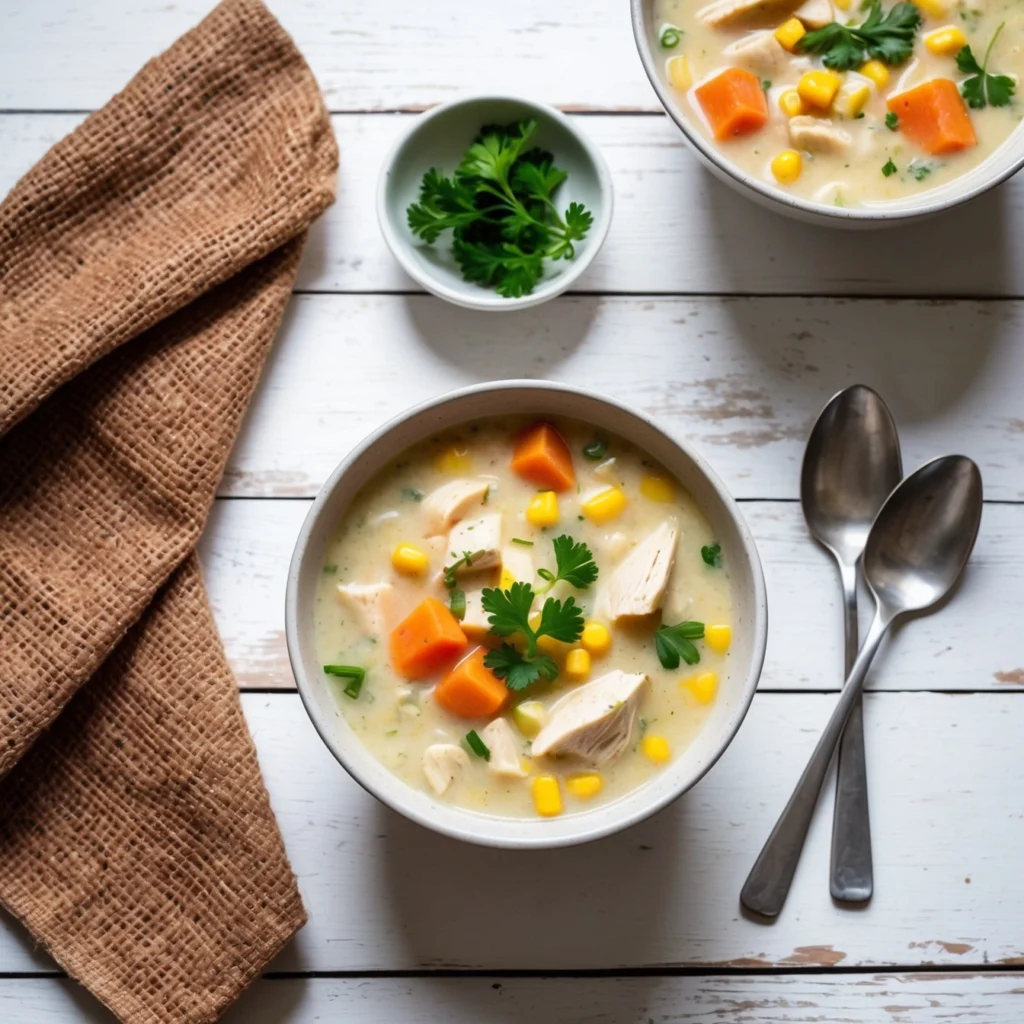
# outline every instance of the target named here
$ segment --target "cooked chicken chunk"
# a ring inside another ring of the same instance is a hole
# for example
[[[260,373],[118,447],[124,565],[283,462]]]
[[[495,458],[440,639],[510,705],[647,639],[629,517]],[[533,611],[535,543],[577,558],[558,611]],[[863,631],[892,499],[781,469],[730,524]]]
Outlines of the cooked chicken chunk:
[[[776,73],[779,67],[788,60],[788,56],[771,31],[764,31],[750,34],[729,45],[723,50],[723,54],[730,62],[747,68],[761,75]]]
[[[392,584],[385,582],[373,584],[339,584],[336,589],[340,602],[355,615],[364,632],[374,637],[387,632],[394,618],[395,610],[395,589]]]
[[[814,30],[822,28],[836,20],[831,0],[806,0],[793,14],[803,23],[808,30]]]
[[[534,581],[535,571],[533,559],[528,550],[516,545],[509,545],[502,550],[502,570],[510,573],[514,581],[526,583]]]
[[[424,751],[422,765],[427,781],[437,795],[443,795],[452,783],[456,781],[469,766],[469,757],[462,748],[453,744],[433,744]]]
[[[792,145],[796,148],[815,154],[842,154],[849,148],[852,142],[851,136],[844,130],[833,125],[831,119],[814,117],[810,115],[798,115],[789,120],[789,134]]]
[[[474,519],[461,521],[450,532],[448,544],[448,555],[452,563],[464,556],[467,551],[474,555],[471,564],[462,564],[455,573],[458,575],[465,575],[496,567],[501,565],[502,516],[500,512]]]
[[[723,28],[749,23],[772,22],[782,16],[791,14],[800,4],[800,0],[717,0],[697,12],[697,17],[712,28]]]
[[[599,678],[575,689],[554,704],[547,722],[533,741],[531,751],[534,756],[570,754],[594,764],[608,762],[618,757],[628,745],[641,688],[648,678],[644,673],[628,674],[617,669]]]
[[[488,582],[476,582],[462,586],[465,596],[465,612],[460,624],[463,630],[470,638],[478,640],[490,631],[489,615],[484,611],[482,603],[482,592],[485,587],[494,585],[493,581]]]
[[[473,507],[482,503],[491,485],[486,479],[459,478],[440,486],[424,498],[421,507],[428,536],[444,533],[455,523],[464,518]]]
[[[490,757],[487,768],[494,774],[507,777],[524,777],[526,774],[521,765],[518,742],[511,728],[504,719],[497,718],[481,731],[481,738],[490,751]]]
[[[603,613],[614,621],[620,617],[648,615],[659,609],[673,568],[677,543],[678,527],[675,519],[669,519],[661,524],[632,550],[615,569],[605,587],[602,596]]]

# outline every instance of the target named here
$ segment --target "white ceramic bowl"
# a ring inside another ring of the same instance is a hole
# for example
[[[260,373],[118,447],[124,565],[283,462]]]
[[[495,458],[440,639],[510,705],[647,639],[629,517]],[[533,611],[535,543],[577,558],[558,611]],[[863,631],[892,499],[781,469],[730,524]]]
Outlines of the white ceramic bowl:
[[[716,761],[734,737],[752,700],[764,659],[767,634],[767,601],[761,566],[755,544],[734,500],[700,457],[682,443],[671,438],[649,420],[608,398],[550,382],[511,381],[478,385],[448,394],[412,409],[377,430],[351,452],[332,473],[308,513],[297,540],[288,575],[285,614],[289,657],[304,705],[323,741],[358,783],[392,809],[428,828],[455,838],[491,846],[517,848],[548,848],[581,843],[611,834],[647,818],[693,786]],[[327,546],[354,497],[384,466],[410,446],[435,433],[490,416],[521,414],[543,417],[562,416],[593,423],[634,443],[679,479],[706,516],[729,557],[735,612],[730,667],[709,718],[691,746],[656,776],[618,800],[552,819],[509,819],[463,809],[407,784],[381,764],[350,728],[324,678],[316,649],[313,624],[314,597]]]
[[[377,195],[378,220],[386,242],[403,269],[429,292],[458,305],[479,310],[511,311],[537,305],[565,291],[589,266],[608,233],[613,209],[613,192],[610,174],[599,151],[567,116],[547,106],[511,96],[475,96],[450,102],[419,116],[387,157],[382,168]],[[538,146],[553,153],[556,165],[569,173],[557,194],[557,204],[563,212],[574,200],[582,203],[594,216],[593,224],[571,260],[545,261],[545,274],[532,293],[518,298],[506,298],[487,288],[465,281],[450,252],[451,233],[446,231],[434,245],[427,245],[414,237],[405,219],[408,206],[417,200],[423,174],[433,166],[450,176],[483,125],[506,124],[529,116],[540,122],[528,148]]]
[[[768,182],[747,173],[721,153],[687,118],[675,93],[663,76],[664,57],[657,40],[657,28],[653,17],[654,0],[630,0],[634,37],[645,70],[662,104],[704,164],[720,179],[761,205],[807,222],[853,228],[868,228],[900,225],[912,220],[933,215],[967,202],[1006,180],[1024,166],[1024,131],[1019,126],[1005,143],[979,165],[963,175],[939,187],[914,195],[860,207],[838,207],[799,198]]]

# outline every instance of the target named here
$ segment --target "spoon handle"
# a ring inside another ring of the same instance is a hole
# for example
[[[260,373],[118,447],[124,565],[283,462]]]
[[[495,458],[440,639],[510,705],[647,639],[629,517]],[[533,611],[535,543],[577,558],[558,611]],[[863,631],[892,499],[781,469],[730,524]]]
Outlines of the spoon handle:
[[[891,620],[877,610],[873,620],[834,710],[794,791],[760,853],[741,891],[741,903],[749,910],[767,917],[774,917],[780,912],[791,885],[820,791],[845,723],[860,694],[868,669]]]
[[[833,898],[843,902],[863,902],[871,897],[873,886],[873,872],[862,705],[862,696],[854,704],[843,732],[839,750],[832,838],[830,890]],[[845,614],[845,671],[848,675],[855,661],[858,645],[857,588],[857,565],[841,564]]]

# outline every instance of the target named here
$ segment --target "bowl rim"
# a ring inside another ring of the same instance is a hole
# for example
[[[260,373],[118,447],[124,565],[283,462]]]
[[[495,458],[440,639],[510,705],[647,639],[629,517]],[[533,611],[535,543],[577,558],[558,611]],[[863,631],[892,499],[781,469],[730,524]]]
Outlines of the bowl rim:
[[[382,162],[376,189],[376,210],[379,226],[389,250],[405,272],[432,294],[461,307],[485,311],[515,311],[537,306],[563,293],[586,271],[603,245],[611,225],[614,207],[614,189],[611,175],[601,151],[564,113],[544,103],[506,93],[468,94],[435,106],[413,118],[411,124],[394,142]],[[601,197],[601,205],[583,249],[558,276],[543,282],[528,295],[510,299],[504,298],[489,290],[481,288],[479,297],[461,292],[447,285],[441,278],[430,273],[406,252],[413,242],[399,235],[401,227],[394,223],[388,213],[387,195],[391,175],[405,148],[437,118],[459,108],[494,103],[516,104],[553,121],[576,140],[592,165]]]
[[[733,187],[754,193],[757,198],[776,204],[805,219],[858,223],[864,226],[896,225],[921,219],[970,202],[1006,181],[1024,167],[1024,151],[1004,169],[965,191],[910,210],[891,210],[868,207],[838,207],[808,201],[784,192],[747,174],[727,159],[693,128],[674,100],[658,72],[646,30],[645,7],[652,0],[630,0],[632,25],[635,44],[646,74],[663,108],[682,133],[685,139],[701,157],[722,174]]]
[[[481,383],[450,391],[406,409],[369,433],[336,466],[314,499],[299,530],[289,565],[285,596],[285,631],[289,659],[300,698],[317,733],[338,762],[360,786],[386,806],[423,827],[447,837],[485,846],[515,849],[547,849],[577,845],[615,834],[651,817],[697,784],[731,745],[750,708],[763,669],[768,635],[768,604],[763,570],[756,544],[737,503],[717,475],[695,450],[657,425],[650,417],[596,391],[544,380],[516,379]],[[298,616],[300,574],[310,548],[310,540],[326,505],[344,477],[372,446],[405,423],[466,397],[505,391],[536,390],[573,394],[625,413],[658,434],[690,460],[715,493],[739,537],[751,578],[753,607],[752,622],[753,643],[750,661],[739,697],[711,753],[696,769],[654,799],[643,801],[644,786],[637,787],[608,806],[619,806],[619,812],[605,817],[602,823],[584,821],[581,830],[562,835],[487,834],[486,825],[490,815],[479,815],[481,828],[479,832],[419,811],[401,798],[404,791],[416,792],[407,782],[392,776],[398,783],[391,792],[382,792],[347,753],[344,743],[335,743],[314,694],[317,683],[305,675],[302,660],[301,626]]]

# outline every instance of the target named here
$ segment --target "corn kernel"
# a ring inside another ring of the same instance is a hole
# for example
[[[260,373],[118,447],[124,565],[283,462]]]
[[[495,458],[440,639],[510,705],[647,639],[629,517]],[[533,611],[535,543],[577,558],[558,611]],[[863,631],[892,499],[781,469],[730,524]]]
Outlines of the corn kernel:
[[[582,513],[597,524],[604,524],[618,517],[624,510],[628,503],[628,499],[622,490],[613,486],[601,491],[582,505]]]
[[[392,552],[391,561],[395,570],[405,575],[421,575],[429,568],[429,557],[420,549],[410,543],[400,543]]]
[[[692,84],[692,73],[688,59],[684,56],[674,56],[667,61],[666,68],[668,78],[671,85],[682,93],[689,89]]]
[[[792,53],[796,51],[796,47],[801,38],[806,34],[806,29],[801,21],[794,16],[777,28],[774,33],[775,38],[783,48]]]
[[[532,795],[537,813],[544,817],[556,816],[562,812],[562,800],[557,778],[551,775],[540,775],[533,779],[531,787]]]
[[[681,684],[699,704],[710,704],[716,696],[718,687],[718,675],[713,672],[704,672],[686,680]]]
[[[661,476],[653,475],[646,475],[642,480],[639,488],[642,495],[653,502],[664,503],[671,502],[675,496],[675,490],[671,480]]]
[[[845,118],[854,119],[863,111],[871,96],[871,89],[868,84],[861,82],[848,82],[841,87],[836,97],[833,107],[837,114]]]
[[[603,780],[600,774],[596,772],[584,772],[572,775],[566,778],[566,788],[576,799],[587,800],[597,795],[603,787]]]
[[[528,738],[533,738],[539,733],[546,721],[547,716],[545,706],[540,701],[526,701],[515,706],[512,711],[512,716],[515,723],[522,735]]]
[[[806,109],[804,103],[796,89],[787,89],[779,97],[778,104],[783,113],[788,117],[793,117],[798,116],[804,113]]]
[[[965,35],[958,27],[950,25],[927,34],[924,38],[924,44],[931,53],[938,56],[950,55],[958,53],[968,43]]]
[[[647,735],[641,741],[641,749],[644,755],[650,760],[655,763],[661,764],[667,762],[671,757],[669,745],[665,737],[658,735]]]
[[[594,621],[585,622],[580,641],[582,647],[593,656],[602,656],[608,653],[612,644],[612,638],[609,629],[602,623]]]
[[[578,648],[570,651],[566,657],[565,666],[565,673],[572,681],[583,681],[590,675],[591,667],[591,655],[584,649]]]
[[[802,158],[799,152],[790,149],[779,153],[772,161],[770,166],[772,174],[780,184],[791,184],[799,178],[802,172]]]
[[[817,70],[804,73],[798,81],[797,90],[800,96],[808,105],[824,110],[830,106],[838,90],[842,80],[836,73],[826,70]]]
[[[890,79],[890,72],[886,65],[878,60],[870,60],[860,67],[859,73],[873,82],[879,90],[883,89],[888,83]]]
[[[537,494],[530,500],[526,512],[526,519],[533,525],[539,527],[547,527],[556,524],[559,519],[559,508],[557,494],[553,491],[544,491]]]
[[[705,629],[704,639],[707,646],[718,653],[725,653],[728,649],[731,643],[731,627],[728,625],[708,625]]]
[[[852,0],[832,0],[835,6],[844,11],[848,10],[851,6]]]
[[[926,15],[935,18],[943,18],[947,16],[951,5],[950,0],[913,0],[917,7]]]
[[[438,471],[447,475],[457,476],[467,474],[470,470],[473,462],[467,448],[452,446],[437,456],[434,460],[434,466]]]
[[[500,575],[499,584],[499,589],[503,590],[507,590],[517,581],[511,571],[503,567]]]

